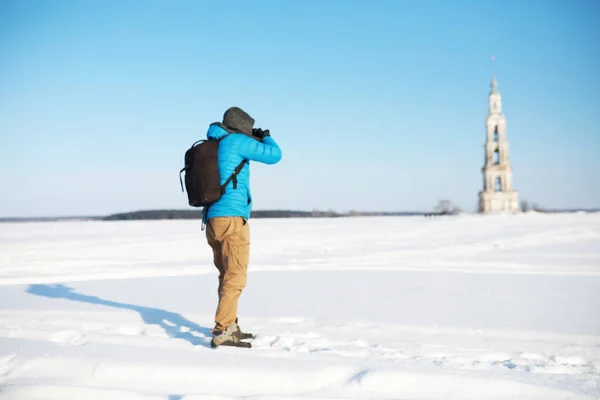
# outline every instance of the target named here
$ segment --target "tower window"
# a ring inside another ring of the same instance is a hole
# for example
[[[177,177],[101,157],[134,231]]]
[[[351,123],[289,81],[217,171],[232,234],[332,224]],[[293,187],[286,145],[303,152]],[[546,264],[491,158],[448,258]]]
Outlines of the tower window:
[[[495,192],[501,192],[502,190],[501,183],[501,179],[500,177],[496,177],[495,182],[494,188]]]
[[[499,160],[499,149],[496,149],[494,152],[494,164],[497,165],[498,165],[500,161]]]
[[[496,126],[494,131],[494,135],[493,140],[494,142],[498,142],[498,127]]]

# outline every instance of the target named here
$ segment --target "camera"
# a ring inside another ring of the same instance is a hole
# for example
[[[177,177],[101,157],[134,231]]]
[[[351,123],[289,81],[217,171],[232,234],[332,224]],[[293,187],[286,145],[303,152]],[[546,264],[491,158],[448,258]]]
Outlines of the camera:
[[[252,131],[252,136],[253,136],[262,140],[265,137],[270,136],[270,133],[268,129],[264,130],[260,128],[254,128]]]

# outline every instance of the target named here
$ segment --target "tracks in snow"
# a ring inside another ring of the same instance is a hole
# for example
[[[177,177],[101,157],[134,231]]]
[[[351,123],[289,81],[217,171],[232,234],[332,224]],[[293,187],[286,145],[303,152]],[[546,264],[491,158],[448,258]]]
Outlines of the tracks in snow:
[[[260,335],[253,342],[254,348],[267,352],[314,353],[356,358],[385,359],[397,364],[412,367],[432,366],[460,370],[510,370],[543,374],[556,374],[600,376],[600,338],[591,336],[530,333],[516,333],[497,331],[483,332],[478,330],[456,329],[445,329],[433,327],[385,326],[372,324],[350,323],[326,326],[309,320],[272,320],[269,326],[263,326],[257,321]],[[269,331],[281,333],[269,335]]]
[[[269,357],[316,355],[330,359],[348,358],[382,361],[413,368],[426,366],[438,369],[467,370],[512,370],[526,373],[600,376],[600,339],[595,336],[550,334],[456,329],[445,329],[434,327],[386,325],[351,322],[324,324],[306,318],[244,320],[244,329],[251,329],[256,335],[251,353]],[[210,331],[192,322],[192,316],[188,319],[178,315],[178,320],[156,320],[154,324],[148,324],[134,314],[125,312],[93,312],[79,313],[55,311],[1,311],[0,316],[0,337],[47,342],[64,348],[99,344],[188,351],[201,351],[210,348]],[[7,371],[6,360],[0,367],[0,376]],[[211,318],[201,318],[207,322]]]

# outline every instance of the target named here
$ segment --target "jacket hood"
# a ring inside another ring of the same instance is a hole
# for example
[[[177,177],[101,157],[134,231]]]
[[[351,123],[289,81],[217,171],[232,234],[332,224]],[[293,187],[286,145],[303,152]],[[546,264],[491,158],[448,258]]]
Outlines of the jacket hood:
[[[207,134],[207,138],[212,139],[218,139],[228,134],[233,132],[228,131],[226,127],[220,123],[216,122],[212,124],[209,127]]]

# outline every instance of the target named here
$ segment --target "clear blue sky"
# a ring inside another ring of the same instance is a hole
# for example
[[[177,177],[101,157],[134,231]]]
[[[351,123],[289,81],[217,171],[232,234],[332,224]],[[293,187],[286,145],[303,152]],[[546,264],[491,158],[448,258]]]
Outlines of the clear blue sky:
[[[431,210],[439,199],[450,199],[468,211],[474,211],[482,181],[487,99],[491,77],[490,56],[497,56],[496,71],[504,106],[515,186],[521,197],[548,207],[600,207],[600,44],[600,3],[594,0],[534,1],[248,1],[59,1],[1,0],[0,13],[0,216],[102,215],[115,212],[159,208],[189,208],[177,180],[185,151],[232,104],[246,109],[262,128],[269,128],[283,150],[283,160],[275,166],[252,164],[252,187],[256,209]]]

